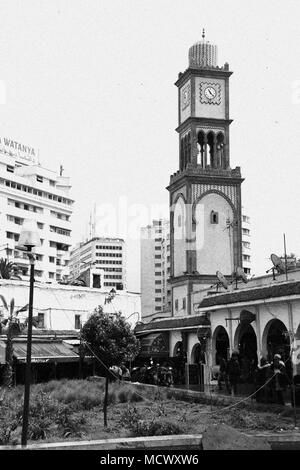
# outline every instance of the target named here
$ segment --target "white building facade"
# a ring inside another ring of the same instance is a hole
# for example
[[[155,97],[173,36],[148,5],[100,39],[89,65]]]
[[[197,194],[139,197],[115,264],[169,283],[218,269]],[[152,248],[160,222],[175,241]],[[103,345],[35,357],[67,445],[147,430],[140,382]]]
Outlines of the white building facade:
[[[70,197],[70,178],[61,175],[42,167],[37,161],[33,149],[29,152],[30,147],[26,147],[4,138],[0,138],[0,247],[2,252],[0,256],[13,262],[18,266],[21,277],[27,280],[28,272],[28,259],[27,254],[17,249],[19,236],[25,219],[32,219],[37,222],[42,246],[35,248],[36,256],[35,275],[36,279],[42,282],[52,282],[59,281],[69,274],[69,256],[71,244],[71,218],[74,202]]]
[[[171,289],[169,284],[170,268],[170,225],[168,220],[161,219],[159,220],[153,220],[152,224],[145,227],[141,228],[141,293],[142,315],[143,320],[148,321],[159,316],[166,316],[171,313]]]
[[[39,323],[39,327],[48,330],[80,330],[80,324],[84,324],[91,314],[98,306],[102,306],[105,313],[109,313],[113,315],[120,311],[133,327],[140,318],[140,294],[131,292],[117,291],[112,298],[109,289],[105,292],[97,289],[90,288],[56,284],[36,283],[34,289],[33,315]],[[0,280],[0,291],[8,303],[14,297],[16,309],[28,304],[29,288],[29,283],[26,281],[10,280]],[[27,317],[28,313],[24,312],[19,314],[21,322]],[[5,316],[6,312],[2,305],[0,307],[0,314]]]
[[[244,212],[244,208],[242,211],[242,248],[243,266],[244,272],[249,276],[251,273],[251,238],[250,217]]]
[[[93,276],[101,275],[102,280],[101,287],[105,290],[109,289],[126,290],[126,248],[124,240],[119,238],[94,237],[90,240],[79,244],[71,251],[70,262],[70,277],[74,280],[79,278],[89,270]]]

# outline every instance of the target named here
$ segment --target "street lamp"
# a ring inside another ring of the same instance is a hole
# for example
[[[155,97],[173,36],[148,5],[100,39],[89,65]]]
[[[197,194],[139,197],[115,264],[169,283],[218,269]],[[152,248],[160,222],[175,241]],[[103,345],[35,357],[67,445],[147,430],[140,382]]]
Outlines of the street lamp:
[[[35,256],[32,252],[32,248],[40,246],[40,238],[36,221],[30,219],[26,219],[23,224],[18,244],[27,250],[30,266],[30,280],[29,303],[28,325],[27,338],[27,347],[26,366],[25,379],[24,400],[23,409],[22,432],[21,442],[22,446],[27,446],[27,441],[29,414],[30,387],[31,379],[31,357],[32,335],[33,300],[34,282],[34,270]]]

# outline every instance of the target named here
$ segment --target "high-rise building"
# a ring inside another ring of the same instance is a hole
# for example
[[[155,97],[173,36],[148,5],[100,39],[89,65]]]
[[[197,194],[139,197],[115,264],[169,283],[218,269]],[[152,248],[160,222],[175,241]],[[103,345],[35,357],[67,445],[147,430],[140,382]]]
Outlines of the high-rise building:
[[[242,244],[243,262],[243,266],[244,272],[248,275],[252,274],[251,273],[251,236],[250,221],[250,217],[243,212],[242,215]]]
[[[126,255],[125,244],[124,239],[116,238],[95,237],[87,241],[80,243],[71,251],[70,262],[70,277],[74,280],[81,277],[87,273],[94,277],[95,283],[93,281],[91,287],[101,287],[105,289],[113,288],[119,290],[126,290]],[[98,285],[99,275],[101,275],[104,281]]]
[[[171,311],[171,290],[169,282],[170,272],[170,231],[169,220],[153,220],[153,223],[141,229],[141,303],[142,319],[148,321],[158,316],[164,316]]]
[[[3,251],[2,257],[6,257],[18,266],[18,273],[23,279],[27,279],[29,266],[27,254],[17,249],[18,241],[24,219],[33,219],[37,222],[41,240],[41,246],[36,248],[35,279],[42,282],[48,282],[59,281],[69,274],[69,250],[71,246],[71,218],[74,202],[70,197],[70,179],[64,175],[61,167],[60,175],[43,167],[37,162],[36,153],[33,148],[18,143],[9,139],[0,136],[0,244]]]

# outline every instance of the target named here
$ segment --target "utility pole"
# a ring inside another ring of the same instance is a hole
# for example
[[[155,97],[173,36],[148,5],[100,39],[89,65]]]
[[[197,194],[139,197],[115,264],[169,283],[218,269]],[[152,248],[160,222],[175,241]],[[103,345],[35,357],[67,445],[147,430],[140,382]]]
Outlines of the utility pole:
[[[287,265],[287,260],[286,245],[286,241],[285,232],[284,235],[284,252],[285,262],[285,266],[286,280],[288,280]]]

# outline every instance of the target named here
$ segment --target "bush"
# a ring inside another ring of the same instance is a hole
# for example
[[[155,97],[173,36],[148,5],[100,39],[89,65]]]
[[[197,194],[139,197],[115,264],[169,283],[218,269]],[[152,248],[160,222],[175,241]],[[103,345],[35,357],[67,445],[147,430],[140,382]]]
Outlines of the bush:
[[[126,428],[128,428],[133,436],[137,437],[142,436],[150,436],[167,435],[180,434],[185,431],[182,425],[173,422],[169,420],[166,420],[154,418],[150,421],[142,420],[142,417],[140,413],[135,407],[131,408],[129,407],[121,414],[120,424]]]
[[[150,436],[169,435],[180,434],[185,432],[184,428],[180,425],[171,421],[167,420],[155,420],[150,422],[144,421],[138,421],[137,425],[133,431],[135,436]]]
[[[68,404],[73,404],[74,409],[83,409],[88,410],[92,408],[100,405],[102,401],[102,392],[103,388],[100,383],[90,382],[82,380],[73,380],[72,382],[66,381],[56,387],[51,393],[51,397],[61,402]]]
[[[81,437],[85,429],[86,420],[83,414],[81,414],[78,416],[71,415],[70,410],[68,406],[64,406],[58,411],[56,419],[56,424],[58,425],[58,429],[62,437],[68,437],[72,436],[77,437]]]
[[[144,400],[144,399],[141,395],[134,391],[134,392],[131,393],[130,398],[130,402],[140,402]]]

